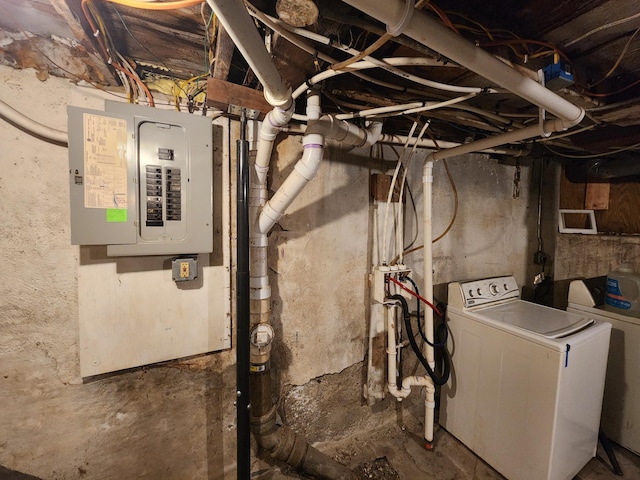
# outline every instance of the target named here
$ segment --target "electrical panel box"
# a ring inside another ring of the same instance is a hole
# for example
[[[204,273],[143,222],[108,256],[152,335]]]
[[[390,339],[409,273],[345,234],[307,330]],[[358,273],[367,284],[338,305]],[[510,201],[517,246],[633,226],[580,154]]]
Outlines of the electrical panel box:
[[[213,212],[212,197],[213,175],[213,139],[211,119],[201,116],[116,102],[108,101],[104,112],[75,107],[68,107],[71,214],[71,244],[86,245],[107,245],[108,256],[162,255],[208,253],[213,250]]]

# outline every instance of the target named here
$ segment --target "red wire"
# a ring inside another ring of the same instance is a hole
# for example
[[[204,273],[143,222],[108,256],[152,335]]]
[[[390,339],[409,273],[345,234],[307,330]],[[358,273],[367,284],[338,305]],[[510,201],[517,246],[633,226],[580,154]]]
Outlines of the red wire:
[[[400,282],[393,277],[389,277],[389,280],[410,294],[414,296],[430,307],[433,310],[442,318],[442,313],[430,302],[420,295],[406,287]]]

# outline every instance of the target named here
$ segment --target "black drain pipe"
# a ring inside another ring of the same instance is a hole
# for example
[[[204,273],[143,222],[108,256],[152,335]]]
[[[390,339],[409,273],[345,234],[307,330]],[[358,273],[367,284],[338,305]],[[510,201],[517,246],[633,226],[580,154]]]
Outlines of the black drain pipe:
[[[249,266],[249,210],[248,199],[249,177],[249,149],[246,137],[246,114],[243,108],[240,125],[240,138],[237,142],[237,259],[236,286],[237,291],[236,306],[236,337],[237,419],[237,480],[249,480],[251,473],[250,414],[249,369],[250,365],[250,348],[249,344],[250,334],[250,289]]]

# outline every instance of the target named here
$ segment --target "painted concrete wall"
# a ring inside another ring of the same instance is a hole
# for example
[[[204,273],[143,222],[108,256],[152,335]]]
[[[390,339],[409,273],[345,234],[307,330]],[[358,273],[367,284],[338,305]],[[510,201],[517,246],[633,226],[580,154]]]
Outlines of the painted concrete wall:
[[[370,157],[370,152],[355,150],[348,152],[330,148],[316,178],[293,204],[290,211],[280,222],[280,227],[270,237],[272,282],[274,286],[274,321],[284,340],[278,351],[279,365],[283,366],[282,382],[300,385],[324,373],[335,373],[363,359],[369,306],[367,277],[375,256],[372,235],[373,206],[368,194],[370,173],[391,173],[395,163]],[[514,166],[501,164],[481,154],[449,159],[449,165],[459,194],[459,207],[456,221],[449,234],[434,246],[435,283],[511,274],[515,275],[520,285],[530,284],[533,279],[531,260],[535,250],[537,199],[530,187],[530,168],[522,167],[520,197],[513,199]],[[453,214],[453,195],[442,162],[437,162],[434,171],[434,237],[444,231]],[[418,229],[417,245],[422,245],[422,165],[426,152],[418,152],[413,157],[408,178],[416,204],[418,224],[410,206],[406,210],[407,239]],[[301,153],[300,138],[289,138],[278,145],[279,158],[273,170],[271,188],[276,189]],[[414,270],[413,277],[422,286],[422,250],[407,256],[405,263]],[[386,148],[384,157],[389,160],[397,158]]]
[[[79,248],[70,245],[67,150],[35,139],[2,121],[0,125],[0,136],[2,171],[0,175],[0,264],[0,378],[0,465],[46,479],[204,479],[235,478],[235,411],[234,407],[235,375],[232,352],[207,356],[175,364],[128,372],[84,384],[80,378],[78,335],[78,286]],[[0,98],[40,122],[66,131],[66,104],[102,109],[102,95],[97,95],[95,90],[78,88],[65,81],[51,77],[45,82],[37,81],[34,71],[16,71],[3,67],[0,71]]]
[[[67,149],[43,143],[0,121],[3,169],[0,175],[0,218],[3,233],[0,243],[0,371],[0,465],[47,479],[100,478],[200,479],[235,478],[234,350],[177,363],[129,372],[83,384],[79,376],[77,275],[79,262],[78,248],[69,245]],[[365,407],[361,398],[369,308],[368,279],[373,257],[373,211],[368,189],[370,173],[388,171],[394,164],[373,157],[368,150],[340,151],[330,147],[317,176],[270,236],[270,272],[273,291],[273,322],[278,334],[273,359],[278,390],[286,393],[285,404],[294,407],[285,418],[315,439],[322,438],[331,411],[331,433],[338,434],[347,419],[351,429],[362,428],[366,421],[396,421],[394,410]],[[500,164],[480,154],[452,159],[449,163],[460,197],[459,215],[450,234],[435,246],[435,283],[513,273],[521,284],[531,282],[531,257],[535,248],[535,216],[538,201],[531,187],[530,168],[522,167],[521,197],[512,199],[513,166]],[[52,127],[66,128],[66,104],[99,108],[101,96],[54,78],[39,83],[33,71],[0,70],[0,97]],[[274,191],[291,170],[301,152],[301,137],[279,138],[269,188]],[[435,167],[434,233],[439,234],[451,218],[454,201],[441,163]],[[415,155],[408,177],[421,218],[422,152]],[[407,259],[417,281],[422,283],[421,254],[417,252]],[[387,161],[396,157],[386,148]],[[422,241],[419,224],[417,243]]]

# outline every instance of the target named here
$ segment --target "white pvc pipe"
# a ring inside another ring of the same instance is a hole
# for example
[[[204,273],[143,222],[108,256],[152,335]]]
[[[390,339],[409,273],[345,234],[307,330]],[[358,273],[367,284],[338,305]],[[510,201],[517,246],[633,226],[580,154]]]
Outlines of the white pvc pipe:
[[[294,111],[294,102],[291,102],[289,108],[285,109],[276,107],[265,116],[260,129],[256,156],[255,167],[256,172],[259,183],[266,185],[266,178],[272,152],[273,144],[277,135],[282,129],[290,121]]]
[[[459,143],[440,140],[437,141],[437,143],[430,139],[420,139],[417,144],[418,147],[429,148],[434,149],[438,148],[445,149],[451,149],[463,145]],[[525,154],[525,150],[502,148],[487,148],[480,150],[473,150],[483,153],[498,154],[514,156],[521,156]],[[382,134],[379,139],[379,143],[402,145],[406,145],[408,137],[403,135]],[[409,141],[415,142],[415,138]]]
[[[284,214],[286,210],[307,184],[310,181],[315,177],[322,159],[324,149],[322,139],[320,143],[308,144],[304,145],[304,151],[302,157],[296,164],[293,171],[286,179],[278,190],[263,208],[258,220],[258,228],[261,233],[267,234]]]
[[[263,40],[258,32],[254,23],[241,0],[207,0],[207,2],[226,29],[234,43],[243,55],[245,59],[263,86],[265,99],[274,107],[288,108],[292,102],[291,95],[291,89],[286,87],[282,80],[265,47]]]
[[[427,301],[433,304],[433,287],[432,232],[433,160],[430,159],[431,154],[424,163],[423,172],[423,228],[424,262],[424,295]],[[428,344],[434,344],[434,331],[433,310],[425,306],[425,328],[427,341],[424,346],[424,353],[431,370],[435,371],[435,361],[434,348]],[[427,397],[425,401],[425,439],[428,443],[433,441],[433,427],[435,411],[435,402],[433,381],[429,378],[432,394],[429,394],[430,389],[427,389]]]
[[[431,154],[434,160],[444,159],[468,153],[477,152],[492,148],[498,146],[512,143],[516,143],[536,136],[541,135],[541,129],[539,124],[534,125],[514,130],[501,134],[492,136],[466,144],[461,145],[457,147],[440,150]],[[565,123],[559,119],[554,119],[548,120],[544,123],[544,132],[548,133],[565,130]]]
[[[412,386],[423,386],[427,388],[427,397],[425,400],[425,406],[429,400],[429,392],[435,394],[435,389],[431,380],[428,376],[410,376],[403,378],[401,387],[396,384],[397,372],[396,363],[398,346],[396,342],[396,314],[397,304],[385,304],[385,313],[387,328],[387,391],[399,401],[410,396]],[[433,432],[433,420],[432,418],[430,430]],[[432,402],[435,408],[435,401]],[[424,427],[427,428],[427,423]]]
[[[35,121],[16,110],[0,99],[0,116],[24,130],[30,134],[48,141],[66,145],[68,144],[68,136],[67,132],[52,128]]]
[[[437,140],[437,145],[432,139],[418,139],[417,146],[419,147],[433,149],[448,149],[460,146],[460,143],[441,140]],[[480,150],[476,150],[480,153],[497,154],[518,157],[526,154],[527,150],[521,149],[499,148],[487,148]],[[408,137],[403,135],[398,135],[382,133],[378,136],[377,143],[400,145],[404,146],[408,141]],[[291,133],[297,133],[304,134],[306,130],[306,126],[302,125],[288,125],[281,130]],[[415,142],[415,138],[410,141]]]
[[[563,120],[566,129],[581,122],[584,115],[584,110],[547,89],[535,81],[523,75],[494,56],[477,47],[422,11],[414,10],[411,18],[402,32],[406,35],[483,77],[491,82],[508,90],[536,105],[541,107]],[[394,25],[405,16],[405,0],[389,0],[373,2],[369,0],[342,0],[372,17],[387,24]]]
[[[497,93],[497,90],[489,88],[468,87],[442,83],[425,79],[404,71],[398,69],[383,61],[381,61],[371,56],[366,56],[365,59],[374,63],[380,68],[384,69],[393,74],[425,86],[446,91],[462,93],[478,93],[482,92],[489,93]],[[297,35],[305,35],[299,28],[292,36],[293,32],[289,29],[280,21],[263,13],[250,4],[247,4],[250,14],[256,17],[263,23],[300,48],[324,60],[323,54],[296,38]],[[328,37],[324,43],[346,52],[354,56],[359,55],[361,52],[338,42],[332,42]],[[318,34],[312,34],[309,38],[318,41]],[[352,68],[350,64],[346,69]]]
[[[307,131],[303,138],[303,156],[296,164],[292,173],[288,176],[275,194],[262,208],[256,224],[256,230],[262,235],[266,235],[280,218],[305,186],[315,177],[322,159],[324,150],[324,137],[321,133]],[[314,121],[318,121],[321,115],[320,96],[318,90],[310,90],[307,101],[307,116]]]
[[[339,142],[343,142],[348,145],[361,146],[366,140],[366,133],[361,129],[354,125],[342,120],[337,120],[334,116],[324,115],[320,120],[309,122],[306,130],[306,134],[312,133],[319,134],[336,140]]]
[[[395,325],[397,304],[385,305],[385,315],[387,322],[387,389],[392,395],[400,400],[406,397],[401,390],[398,390],[396,382],[397,374],[396,362],[397,356],[396,331]]]

